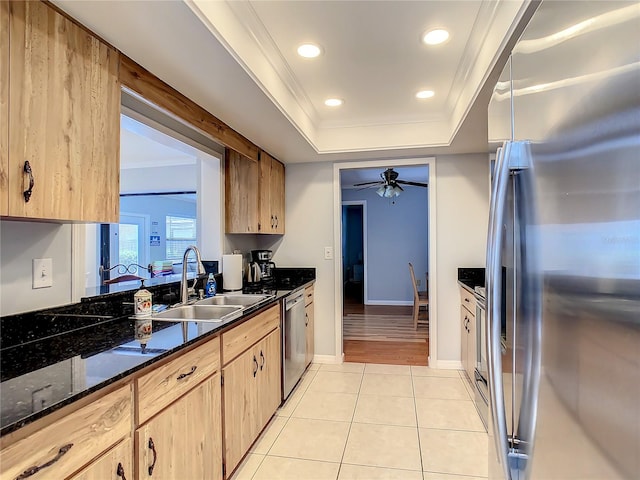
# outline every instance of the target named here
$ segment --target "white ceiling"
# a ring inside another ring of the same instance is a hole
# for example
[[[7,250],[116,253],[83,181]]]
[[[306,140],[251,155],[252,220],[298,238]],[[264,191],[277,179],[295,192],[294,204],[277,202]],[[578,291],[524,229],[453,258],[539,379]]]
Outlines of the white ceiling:
[[[355,159],[386,159],[443,153],[479,152],[487,150],[486,107],[488,79],[524,11],[527,0],[407,1],[240,1],[215,0],[127,1],[54,0],[55,4],[149,70],[285,163]],[[436,27],[449,29],[451,36],[447,43],[432,48],[420,42],[423,32]],[[324,53],[315,60],[299,58],[294,50],[305,40],[321,44]],[[344,106],[329,110],[322,102],[331,95],[345,99]],[[417,101],[414,96],[418,89],[432,89],[437,94],[431,99]]]

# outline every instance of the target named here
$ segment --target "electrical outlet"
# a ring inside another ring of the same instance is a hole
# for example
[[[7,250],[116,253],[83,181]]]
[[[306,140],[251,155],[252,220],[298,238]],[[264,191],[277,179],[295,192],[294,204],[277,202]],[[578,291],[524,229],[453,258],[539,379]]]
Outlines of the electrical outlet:
[[[324,259],[327,260],[333,259],[333,248],[329,246],[328,247],[324,247]]]
[[[416,284],[418,287],[421,286],[421,281],[422,280],[418,279],[416,280]]]
[[[35,413],[40,411],[49,406],[53,403],[53,389],[52,385],[47,385],[32,392],[32,412]]]
[[[52,287],[53,283],[52,258],[46,258],[44,259],[33,259],[33,264],[32,287],[34,289]]]

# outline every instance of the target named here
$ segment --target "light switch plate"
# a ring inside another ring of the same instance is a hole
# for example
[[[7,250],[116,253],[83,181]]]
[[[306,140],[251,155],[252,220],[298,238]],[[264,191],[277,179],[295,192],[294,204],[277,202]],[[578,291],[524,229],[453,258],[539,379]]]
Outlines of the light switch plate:
[[[333,248],[329,246],[328,247],[324,247],[324,259],[327,260],[333,259]]]
[[[34,289],[52,287],[53,283],[52,258],[46,258],[44,259],[33,259],[33,264],[32,287]]]

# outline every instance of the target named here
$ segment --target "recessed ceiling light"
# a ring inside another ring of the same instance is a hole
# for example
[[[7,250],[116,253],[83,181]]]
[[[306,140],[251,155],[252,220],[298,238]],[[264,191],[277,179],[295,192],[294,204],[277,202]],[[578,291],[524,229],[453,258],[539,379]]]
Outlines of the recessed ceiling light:
[[[421,90],[416,93],[416,98],[423,99],[430,98],[434,96],[434,92],[430,90]]]
[[[435,45],[440,44],[444,42],[449,38],[449,34],[447,30],[441,29],[436,29],[430,31],[423,35],[423,43],[430,45]]]
[[[343,100],[336,98],[330,98],[324,101],[325,105],[331,107],[335,107],[340,106],[344,103]]]
[[[319,46],[313,44],[307,43],[309,44],[303,44],[298,47],[297,51],[300,56],[307,58],[313,58],[317,57],[321,54],[321,50]]]

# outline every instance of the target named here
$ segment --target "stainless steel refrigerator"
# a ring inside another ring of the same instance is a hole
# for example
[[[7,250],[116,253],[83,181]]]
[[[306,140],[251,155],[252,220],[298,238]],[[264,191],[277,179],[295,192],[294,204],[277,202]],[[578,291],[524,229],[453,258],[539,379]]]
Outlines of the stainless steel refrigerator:
[[[599,479],[640,478],[640,2],[555,1],[545,0],[541,2],[515,46],[495,89],[489,107],[489,141],[498,146],[493,176],[487,258],[487,350],[490,398],[489,443],[489,479]]]

